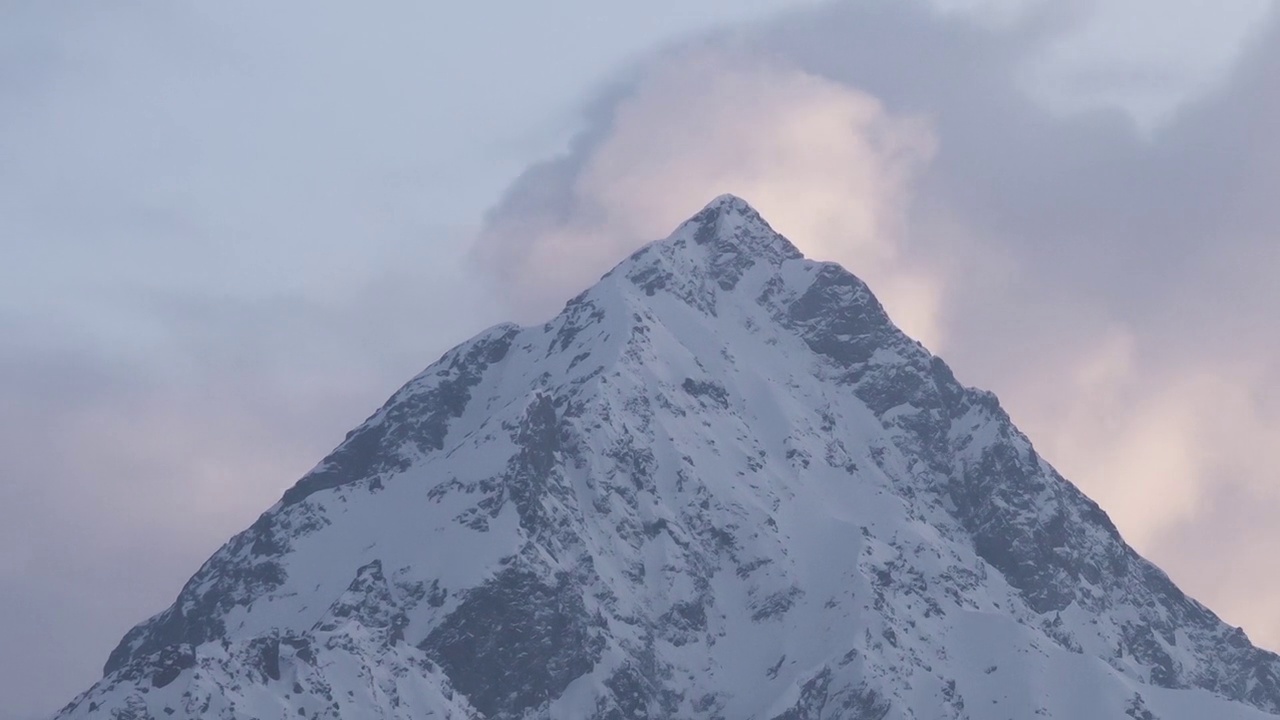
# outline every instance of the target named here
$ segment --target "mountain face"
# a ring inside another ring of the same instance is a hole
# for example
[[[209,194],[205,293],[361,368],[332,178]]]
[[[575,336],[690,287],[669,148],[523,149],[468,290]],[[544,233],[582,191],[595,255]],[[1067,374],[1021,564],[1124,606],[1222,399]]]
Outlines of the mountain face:
[[[1280,717],[1280,658],[1256,648],[1127,546],[1103,511],[1042,460],[989,393],[960,385],[946,365],[896,328],[865,284],[837,265],[807,260],[740,199],[717,198],[667,239],[636,252],[542,327],[497,326],[453,350],[406,385],[253,524],[214,554],[187,583],[172,606],[129,632],[107,661],[103,679],[61,711],[59,719],[490,718],[707,718],[776,720],[1241,719]]]

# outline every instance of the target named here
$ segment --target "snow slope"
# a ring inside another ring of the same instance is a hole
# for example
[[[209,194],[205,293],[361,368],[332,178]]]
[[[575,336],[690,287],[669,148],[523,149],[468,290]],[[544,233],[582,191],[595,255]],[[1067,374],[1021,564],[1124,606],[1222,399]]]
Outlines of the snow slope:
[[[1105,514],[1036,454],[990,393],[961,386],[944,363],[895,328],[865,284],[837,265],[808,261],[740,199],[723,195],[663,240],[631,256],[542,327],[497,326],[453,350],[405,386],[275,505],[204,563],[169,609],[133,629],[109,658],[102,680],[63,709],[59,720],[167,718],[714,718],[896,720],[1095,719],[1188,720],[1280,717],[1280,662],[1183,593],[1125,544]]]

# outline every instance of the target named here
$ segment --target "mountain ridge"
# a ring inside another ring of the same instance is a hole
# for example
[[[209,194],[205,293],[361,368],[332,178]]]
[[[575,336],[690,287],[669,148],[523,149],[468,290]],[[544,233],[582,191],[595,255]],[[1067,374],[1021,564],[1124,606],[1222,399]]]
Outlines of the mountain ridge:
[[[1280,713],[1280,659],[1253,646],[1126,545],[1104,512],[1042,460],[990,393],[961,386],[945,363],[897,329],[865,283],[835,264],[809,261],[739,197],[720,196],[663,240],[639,249],[542,326],[497,325],[451,351],[408,383],[254,523],[211,557],[168,609],[130,631],[107,660],[103,680],[63,709],[58,718],[159,716],[166,709],[212,717],[262,717],[281,708],[292,717],[596,717],[923,718],[1070,717],[1205,717],[1269,717]],[[1105,690],[1077,699],[1083,684],[1055,686],[1055,675],[1083,678]],[[982,638],[1003,637],[997,653]]]

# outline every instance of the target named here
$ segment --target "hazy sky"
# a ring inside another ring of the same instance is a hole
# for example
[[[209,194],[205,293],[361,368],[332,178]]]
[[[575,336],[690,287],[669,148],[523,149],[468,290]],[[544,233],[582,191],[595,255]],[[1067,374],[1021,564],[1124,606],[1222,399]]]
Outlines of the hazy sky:
[[[1280,648],[1280,574],[1276,574],[1280,401],[1280,204],[1280,24],[1271,1],[988,1],[819,3],[781,0],[615,3],[580,0],[489,4],[121,1],[0,3],[0,447],[6,470],[0,482],[0,699],[19,718],[51,711],[94,680],[108,652],[130,626],[167,605],[205,556],[251,521],[400,384],[449,346],[502,319],[541,320],[640,242],[657,238],[720,191],[741,193],[812,256],[839,260],[869,281],[901,324],[952,363],[963,381],[995,390],[1046,456],[1108,509],[1128,538],[1188,589],[1263,643]]]

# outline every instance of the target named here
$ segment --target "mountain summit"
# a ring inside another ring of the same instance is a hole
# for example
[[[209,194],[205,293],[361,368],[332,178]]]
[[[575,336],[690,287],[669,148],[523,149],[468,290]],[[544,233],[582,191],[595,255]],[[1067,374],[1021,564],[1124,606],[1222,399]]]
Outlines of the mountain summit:
[[[960,385],[945,363],[897,329],[865,283],[835,264],[809,261],[741,199],[722,195],[660,242],[635,252],[543,326],[497,325],[449,352],[412,380],[248,528],[215,553],[192,577],[171,607],[130,631],[107,660],[103,679],[61,711],[59,719],[536,719],[981,720],[1032,719],[1242,720],[1280,716],[1280,658],[1256,648],[1127,546],[1105,514],[1039,456],[989,393]]]

